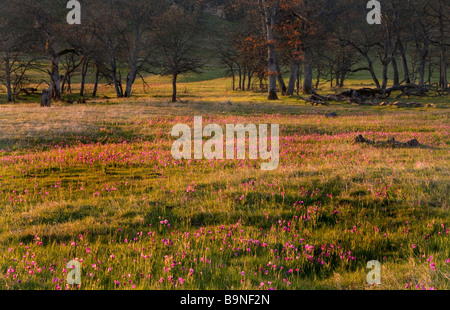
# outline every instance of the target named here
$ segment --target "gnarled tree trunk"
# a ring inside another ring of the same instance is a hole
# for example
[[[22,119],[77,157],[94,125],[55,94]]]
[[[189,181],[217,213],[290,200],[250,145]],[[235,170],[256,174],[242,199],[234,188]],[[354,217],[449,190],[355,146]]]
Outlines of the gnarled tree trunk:
[[[51,80],[50,87],[51,95],[52,99],[53,99],[57,101],[61,100],[61,83],[59,69],[59,57],[60,56],[53,52],[50,54],[51,60],[50,58],[51,64],[50,76]]]
[[[41,99],[41,107],[50,107],[51,105],[51,89],[49,90],[43,90],[43,93]]]

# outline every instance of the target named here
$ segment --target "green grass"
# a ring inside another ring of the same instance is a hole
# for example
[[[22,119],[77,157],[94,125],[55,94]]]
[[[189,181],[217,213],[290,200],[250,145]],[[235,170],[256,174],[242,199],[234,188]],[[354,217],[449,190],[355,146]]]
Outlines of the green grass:
[[[449,215],[449,97],[415,98],[410,100],[436,104],[437,108],[399,108],[332,103],[329,107],[313,107],[294,97],[284,97],[278,102],[267,102],[265,93],[232,91],[230,80],[211,76],[200,79],[184,79],[179,86],[182,102],[169,103],[170,83],[168,78],[148,77],[150,89],[144,94],[142,83],[137,83],[135,96],[129,99],[110,99],[90,98],[86,104],[56,103],[48,109],[38,107],[37,98],[28,98],[16,104],[0,104],[0,285],[1,289],[53,289],[66,287],[66,263],[76,258],[82,262],[82,289],[404,289],[408,283],[410,289],[432,288],[449,289],[450,266]],[[279,168],[271,172],[260,171],[260,160],[175,161],[171,156],[171,128],[178,123],[192,124],[194,115],[202,115],[205,123],[278,123],[281,131]],[[415,138],[423,145],[417,148],[388,148],[354,144],[352,139],[359,133],[378,141],[393,136],[400,142]],[[366,263],[374,258],[382,263],[382,283],[379,287],[366,284]],[[113,97],[113,89],[102,84],[99,94]],[[331,111],[338,113],[338,118],[328,118],[323,115]],[[352,80],[349,85],[358,85],[366,81]]]

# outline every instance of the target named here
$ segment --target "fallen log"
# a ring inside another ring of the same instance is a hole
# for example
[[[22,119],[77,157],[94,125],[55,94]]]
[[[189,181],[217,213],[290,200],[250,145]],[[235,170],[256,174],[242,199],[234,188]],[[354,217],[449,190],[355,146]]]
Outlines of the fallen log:
[[[402,93],[396,96],[396,99],[398,99],[404,96],[416,96],[420,97],[427,96],[427,94],[429,91],[429,89],[425,87],[418,87],[416,88],[411,88],[402,92]]]
[[[27,96],[32,94],[36,94],[38,91],[38,89],[36,88],[31,87],[27,88],[21,88],[19,92],[19,94],[25,93],[24,94]]]
[[[314,103],[316,105],[323,105],[327,106],[329,105],[328,100],[329,100],[327,97],[320,95],[313,91],[311,96],[305,100],[308,102],[312,104],[314,107]]]
[[[358,89],[352,89],[343,92],[339,94],[340,98],[346,98],[343,100],[360,100],[355,102],[359,104],[359,102],[365,104],[366,101],[370,99],[385,99],[390,97],[391,93],[396,91],[400,91],[401,93],[395,97],[398,99],[404,96],[420,96],[418,97],[428,96],[428,93],[435,92],[439,96],[443,95],[442,94],[438,87],[433,88],[432,85],[427,85],[421,86],[413,84],[408,84],[406,85],[400,85],[391,87],[383,90],[379,89],[364,88]]]
[[[337,95],[331,94],[327,96],[327,98],[329,101],[333,101],[338,102],[347,101],[345,100],[349,99],[341,95]]]
[[[403,102],[398,101],[394,102],[382,102],[378,105],[383,106],[394,106],[398,108],[410,107],[415,108],[420,107],[424,107],[424,105],[420,103],[414,102]],[[430,107],[432,106],[427,106]]]
[[[347,91],[341,93],[342,96],[345,96],[349,98],[375,98],[379,97],[382,93],[382,91],[378,89],[364,88],[360,88],[362,89],[351,89]]]
[[[378,146],[395,147],[406,147],[410,148],[414,147],[418,147],[421,145],[417,139],[412,139],[406,142],[400,142],[396,141],[394,137],[391,137],[385,141],[373,141],[365,138],[360,134],[354,139],[354,143],[357,144],[364,143]]]

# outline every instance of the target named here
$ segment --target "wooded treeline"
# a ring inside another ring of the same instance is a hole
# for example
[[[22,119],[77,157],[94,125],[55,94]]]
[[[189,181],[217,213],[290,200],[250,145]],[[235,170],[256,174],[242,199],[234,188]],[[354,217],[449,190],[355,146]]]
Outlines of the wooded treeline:
[[[449,59],[450,4],[448,0],[380,0],[382,11],[382,25],[369,25],[366,20],[368,12],[365,1],[355,0],[158,0],[121,0],[81,1],[82,25],[70,25],[66,22],[67,0],[9,0],[0,4],[0,81],[6,89],[8,101],[14,101],[19,94],[36,91],[31,85],[48,85],[52,100],[60,100],[63,93],[72,91],[72,80],[76,74],[81,80],[80,96],[87,95],[85,86],[88,73],[95,76],[93,96],[97,95],[100,80],[113,86],[117,97],[131,97],[135,80],[151,73],[172,76],[173,91],[172,100],[177,101],[176,85],[178,77],[183,74],[203,70],[206,59],[222,66],[232,78],[233,89],[249,90],[257,88],[268,92],[268,99],[278,99],[280,95],[292,95],[297,92],[311,93],[323,83],[328,83],[333,87],[343,88],[347,79],[357,72],[367,71],[376,89],[383,90],[389,88],[415,85],[420,88],[432,86],[445,91],[449,88],[447,72]],[[204,22],[206,14],[214,14],[228,20],[210,37],[202,38],[212,24]],[[37,70],[45,71],[47,78],[42,81],[32,80],[29,73]],[[207,42],[210,57],[206,57],[200,49]]]
[[[445,0],[381,0],[382,25],[369,25],[366,20],[368,12],[365,1],[351,0],[243,0],[237,2],[236,9],[242,11],[240,15],[245,25],[235,32],[227,33],[231,48],[221,54],[222,61],[229,69],[231,76],[239,76],[239,80],[245,79],[246,73],[248,86],[252,76],[269,78],[268,87],[269,99],[277,99],[277,93],[292,95],[295,90],[305,93],[310,93],[325,81],[331,86],[343,87],[347,78],[359,71],[369,72],[375,88],[385,91],[388,86],[415,85],[420,88],[431,84],[445,90],[449,88],[447,73],[449,60],[450,2]],[[281,76],[290,76],[287,86]],[[266,64],[260,61],[268,54]],[[245,90],[245,85],[239,83],[238,87]],[[381,74],[377,71],[378,67],[382,67]]]

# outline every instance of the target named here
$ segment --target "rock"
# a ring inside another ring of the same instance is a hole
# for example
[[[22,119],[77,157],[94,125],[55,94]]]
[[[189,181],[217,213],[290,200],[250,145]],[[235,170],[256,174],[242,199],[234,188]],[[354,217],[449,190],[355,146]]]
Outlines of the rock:
[[[333,118],[338,116],[337,113],[333,112],[329,112],[324,115],[327,117],[333,117]]]
[[[366,139],[360,134],[355,138],[354,142],[357,143],[365,143],[366,141]]]
[[[410,140],[405,143],[407,145],[405,146],[412,147],[416,147],[420,146],[420,144],[418,140],[414,139],[413,139],[411,140]]]

